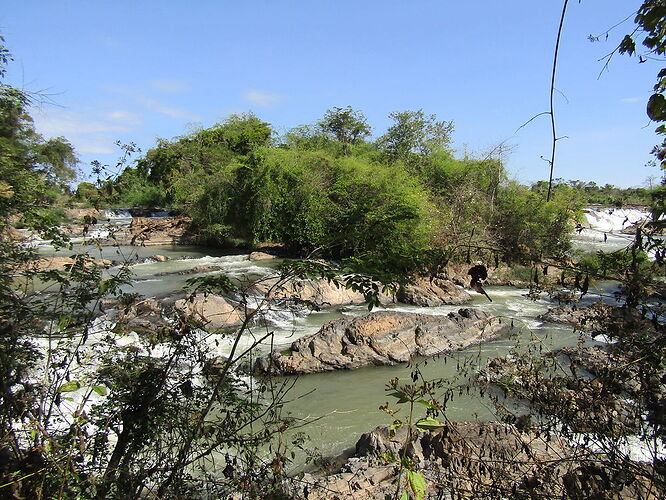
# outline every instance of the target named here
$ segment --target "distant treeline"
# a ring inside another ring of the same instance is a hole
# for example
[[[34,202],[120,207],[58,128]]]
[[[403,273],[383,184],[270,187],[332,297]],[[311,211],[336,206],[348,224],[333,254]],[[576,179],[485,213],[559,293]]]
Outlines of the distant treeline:
[[[654,195],[659,188],[657,186],[650,188],[638,187],[622,188],[609,184],[600,186],[593,182],[588,182],[577,180],[572,180],[566,181],[560,178],[554,180],[553,189],[557,191],[563,189],[568,190],[571,188],[575,189],[580,195],[585,204],[594,204],[614,206],[619,208],[628,205],[648,206],[652,203]],[[540,181],[532,184],[531,190],[542,194],[547,192],[548,184],[546,181]]]

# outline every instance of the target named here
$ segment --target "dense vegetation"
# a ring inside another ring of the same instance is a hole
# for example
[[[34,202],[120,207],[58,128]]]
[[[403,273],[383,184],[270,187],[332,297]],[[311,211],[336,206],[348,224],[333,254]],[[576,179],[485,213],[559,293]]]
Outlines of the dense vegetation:
[[[327,257],[399,258],[413,260],[431,250],[445,250],[459,258],[466,256],[470,248],[484,248],[498,252],[507,261],[525,261],[544,256],[561,256],[568,248],[568,235],[583,200],[572,191],[559,190],[554,200],[545,204],[538,193],[509,181],[499,158],[457,158],[449,146],[454,126],[420,110],[391,113],[394,124],[375,141],[366,140],[371,131],[362,112],[348,108],[331,108],[317,124],[295,129],[278,138],[268,124],[251,114],[233,115],[224,122],[170,141],[163,140],[117,177],[102,183],[98,190],[87,182],[78,186],[77,197],[93,202],[126,206],[170,206],[190,215],[209,240],[222,245],[241,242],[249,246],[268,241],[282,243],[292,252],[308,253],[314,250]]]
[[[11,221],[23,225],[31,225],[45,231],[52,229],[62,221],[62,214],[55,207],[63,204],[69,191],[69,185],[76,177],[75,167],[78,161],[70,143],[62,137],[46,140],[35,131],[26,108],[36,96],[31,96],[2,83],[6,65],[10,58],[8,51],[4,47],[0,36],[0,231]],[[20,216],[20,221],[12,220],[14,216]]]
[[[594,182],[586,182],[578,180],[565,181],[562,179],[554,179],[552,189],[556,191],[561,190],[571,191],[573,189],[586,205],[598,205],[611,206],[620,208],[629,205],[647,207],[653,202],[654,195],[659,189],[658,185],[647,187],[620,188],[610,184],[606,184],[602,186],[598,185]],[[538,181],[531,186],[532,190],[541,194],[546,193],[548,188],[547,181]]]

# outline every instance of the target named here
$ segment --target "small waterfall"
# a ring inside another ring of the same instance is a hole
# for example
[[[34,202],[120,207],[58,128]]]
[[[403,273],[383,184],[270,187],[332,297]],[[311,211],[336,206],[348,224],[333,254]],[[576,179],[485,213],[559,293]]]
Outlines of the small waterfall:
[[[130,224],[133,217],[129,209],[105,209],[103,212],[104,216],[112,223],[119,224],[127,223],[125,224]]]
[[[612,208],[601,209],[593,208],[586,208],[584,214],[590,229],[607,233],[619,233],[640,222],[645,221],[649,216],[649,212],[636,209]]]

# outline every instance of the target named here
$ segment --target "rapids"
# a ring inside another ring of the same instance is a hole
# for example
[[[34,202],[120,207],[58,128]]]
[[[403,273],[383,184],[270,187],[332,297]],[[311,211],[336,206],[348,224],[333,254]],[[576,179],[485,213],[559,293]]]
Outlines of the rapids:
[[[297,378],[283,411],[297,419],[298,424],[309,422],[302,430],[313,439],[306,448],[316,448],[324,455],[334,455],[353,445],[360,434],[378,425],[391,423],[394,418],[407,419],[407,407],[393,417],[378,408],[388,401],[395,408],[395,401],[385,393],[386,382],[395,377],[408,381],[414,366],[399,365],[391,367],[370,367],[352,371],[308,375]],[[575,344],[580,338],[571,327],[538,321],[537,317],[556,304],[545,298],[533,300],[527,296],[528,290],[509,287],[486,287],[492,302],[472,290],[473,301],[468,305],[513,320],[516,326],[511,337],[489,342],[452,355],[417,361],[425,379],[445,379],[452,383],[470,376],[490,358],[506,355],[517,346],[531,345],[544,351]],[[279,260],[252,262],[247,255],[229,255],[216,249],[197,247],[107,247],[81,242],[75,250],[89,252],[92,257],[120,261],[129,260],[135,276],[134,282],[127,289],[144,296],[162,297],[182,289],[185,283],[194,274],[179,274],[200,266],[215,266],[206,273],[224,273],[241,282],[271,275]],[[264,322],[254,325],[244,336],[240,349],[252,344],[253,338],[272,332],[272,342],[277,349],[284,348],[301,336],[316,332],[325,322],[347,315],[359,315],[367,312],[366,306],[345,306],[307,314],[280,309],[271,310],[266,313]],[[588,226],[575,236],[576,247],[588,249],[613,249],[628,245],[630,236],[619,233],[628,223],[633,224],[646,214],[636,211],[602,211],[589,209],[586,213]],[[456,393],[447,406],[446,417],[451,420],[496,419],[489,399],[471,394]],[[440,315],[456,310],[460,306],[423,307],[392,304],[386,306],[395,310]],[[602,296],[609,297],[616,285],[598,282],[590,291],[584,302],[590,302]],[[108,213],[109,223],[126,224],[131,216],[127,211]],[[219,355],[227,354],[231,347],[231,338],[220,336],[216,342]],[[53,255],[53,250],[44,244],[37,247],[43,255]],[[157,262],[149,257],[159,254],[168,258],[167,262]],[[252,377],[246,376],[248,384],[254,383]],[[304,463],[301,455],[296,464]],[[596,341],[586,337],[589,344]]]

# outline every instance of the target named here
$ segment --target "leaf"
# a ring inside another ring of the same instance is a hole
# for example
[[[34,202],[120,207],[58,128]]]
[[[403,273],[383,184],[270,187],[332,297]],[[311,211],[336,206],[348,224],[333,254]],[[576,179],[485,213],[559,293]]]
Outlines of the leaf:
[[[635,52],[635,43],[633,39],[632,39],[630,35],[625,35],[619,46],[619,53],[628,53],[631,57]]]
[[[80,382],[75,380],[76,381],[73,381],[67,382],[60,386],[59,390],[57,391],[61,393],[66,392],[71,392],[76,390],[80,388],[81,386]]]
[[[405,491],[407,490],[403,491],[401,495],[400,500],[409,500],[409,497],[407,491]]]
[[[423,500],[425,495],[426,487],[426,483],[425,478],[422,473],[409,470],[407,472],[407,478],[410,488],[414,494],[416,500]]]
[[[409,400],[405,395],[404,393],[400,392],[395,392],[388,394],[398,399],[398,403],[405,403],[409,401]]]
[[[106,387],[100,386],[92,386],[92,390],[96,393],[101,396],[106,396],[108,393],[108,391]]]
[[[416,423],[416,427],[421,430],[427,431],[431,430],[435,430],[443,427],[444,425],[443,423],[431,417],[427,417],[420,420]]]
[[[416,402],[430,409],[436,410],[438,407],[427,400],[421,399]]]
[[[647,106],[647,113],[650,118],[654,121],[666,121],[666,99],[663,94],[658,93],[652,95],[649,100]]]
[[[389,428],[389,430],[393,431],[400,427],[404,425],[402,421],[400,420],[395,420],[391,425]]]

